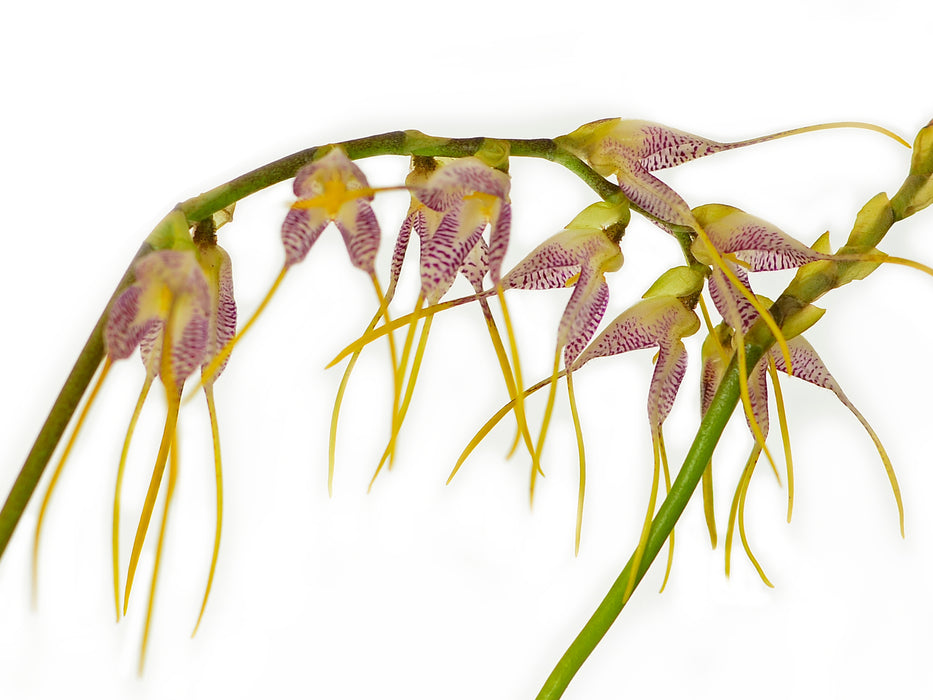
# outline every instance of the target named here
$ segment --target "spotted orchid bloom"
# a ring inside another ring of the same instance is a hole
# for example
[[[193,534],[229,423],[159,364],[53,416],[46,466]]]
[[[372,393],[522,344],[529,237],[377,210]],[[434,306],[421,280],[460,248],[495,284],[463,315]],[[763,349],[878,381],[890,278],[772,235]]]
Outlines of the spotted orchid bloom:
[[[431,236],[421,238],[421,293],[428,304],[436,304],[452,284],[458,271],[468,263],[468,257],[479,242],[487,226],[491,229],[488,250],[488,271],[493,287],[499,283],[502,263],[508,246],[511,224],[511,206],[509,200],[510,180],[506,173],[492,167],[479,157],[466,157],[444,164],[427,177],[423,185],[413,189],[413,194],[426,208],[444,214]]]
[[[652,173],[656,171],[676,166],[712,154],[817,130],[846,127],[863,128],[879,132],[909,147],[903,139],[889,131],[875,125],[857,122],[830,123],[795,129],[731,143],[722,143],[649,121],[614,118],[591,122],[556,140],[559,144],[590,164],[602,176],[615,175],[624,194],[638,207],[661,224],[670,224],[695,228],[695,221],[687,204],[682,197]]]
[[[573,287],[573,291],[559,323],[553,373],[542,426],[534,452],[529,493],[533,499],[536,476],[541,469],[540,460],[554,402],[562,351],[565,367],[570,367],[593,336],[607,308],[610,290],[604,275],[622,268],[623,260],[619,242],[628,221],[628,206],[601,202],[590,206],[574,219],[566,228],[537,247],[502,279],[502,288],[507,289],[540,290]],[[569,369],[566,374],[571,403],[573,403],[572,377]]]
[[[114,361],[129,357],[138,346],[145,371],[144,382],[127,430],[117,474],[113,518],[113,556],[114,596],[117,618],[126,613],[134,576],[167,464],[169,468],[167,493],[159,534],[140,657],[140,673],[143,666],[165,529],[177,470],[177,456],[174,441],[184,382],[200,367],[203,371],[234,334],[236,319],[230,258],[215,242],[212,220],[207,228],[198,227],[193,241],[183,216],[174,212],[167,220],[168,238],[156,241],[170,247],[153,250],[136,261],[133,269],[135,281],[112,302],[103,333],[106,360],[52,476],[41,509],[34,542],[34,572],[42,520],[53,490],[90,407]],[[164,387],[168,408],[162,438],[136,534],[126,578],[125,591],[121,606],[119,575],[119,537],[121,486],[132,435],[153,381],[158,378]],[[222,513],[222,481],[219,437],[213,395],[213,383],[223,368],[221,364],[204,384],[211,424],[217,487],[217,515],[213,555],[198,623],[204,612],[212,584],[219,549]]]
[[[699,318],[692,309],[702,288],[703,275],[691,268],[679,267],[668,271],[644,294],[644,299],[615,318],[579,356],[569,369],[576,372],[593,359],[615,355],[639,349],[657,348],[654,370],[649,387],[647,410],[653,445],[654,461],[653,479],[645,521],[632,566],[637,569],[647,541],[648,532],[654,515],[662,465],[667,489],[670,490],[670,476],[663,439],[662,426],[672,407],[687,368],[687,354],[682,339],[696,333],[700,326]],[[672,538],[668,566],[669,574],[673,549]],[[582,488],[579,498],[582,504]]]
[[[370,204],[379,189],[371,188],[362,170],[350,159],[342,148],[335,146],[321,154],[298,171],[293,182],[293,190],[296,200],[290,207],[281,228],[281,238],[285,252],[285,264],[256,310],[239,332],[219,353],[206,371],[206,378],[210,378],[229,354],[233,347],[249,330],[265,309],[292,266],[303,261],[316,241],[329,224],[333,223],[342,236],[352,264],[370,276],[380,304],[380,316],[385,312],[384,296],[375,271],[375,259],[380,239],[380,227]],[[393,363],[395,367],[394,348],[390,342]]]
[[[745,295],[751,291],[747,272],[772,271],[795,268],[817,260],[832,259],[831,255],[820,252],[797,241],[772,224],[734,207],[718,204],[712,204],[694,208],[693,214],[703,227],[725,264],[744,288],[745,292],[739,290],[722,269],[713,265],[707,244],[699,238],[694,241],[692,252],[700,262],[711,265],[712,270],[709,282],[710,295],[718,311],[731,327],[745,332],[760,315]]]
[[[811,306],[805,309],[802,316],[789,324],[788,340],[793,366],[792,376],[833,392],[865,429],[879,454],[889,480],[898,510],[900,531],[904,534],[904,517],[899,485],[891,462],[879,438],[872,427],[847,396],[810,343],[801,335],[794,335],[800,328],[809,327],[822,315],[822,310]],[[769,433],[768,376],[774,389],[786,459],[788,498],[787,521],[791,520],[794,496],[793,462],[791,456],[783,398],[777,372],[790,374],[783,353],[772,347],[751,371],[749,384],[753,413],[764,439]],[[748,489],[753,473],[764,447],[756,438],[756,442],[746,462],[735,491],[730,512],[726,540],[726,574],[730,569],[732,539],[737,525],[745,553],[766,585],[772,586],[763,569],[752,552],[745,529],[744,512]],[[725,366],[717,357],[719,353],[711,346],[709,355],[704,357],[704,368],[702,376],[701,409],[704,415],[724,374]],[[720,342],[726,341],[731,331],[720,325]]]
[[[776,338],[787,359],[789,354],[782,333],[766,309],[759,305],[754,295],[744,291],[745,286],[725,263],[685,200],[670,187],[651,173],[716,153],[811,131],[848,127],[866,129],[881,133],[909,148],[908,143],[892,132],[876,125],[859,122],[839,122],[804,127],[731,143],[722,143],[655,123],[639,120],[625,120],[617,118],[600,120],[582,126],[571,133],[554,141],[587,162],[602,176],[616,175],[621,191],[661,228],[670,232],[676,227],[691,231],[708,246],[710,262],[732,282],[762,318]],[[744,349],[740,347],[739,351],[744,357]]]
[[[412,193],[412,203],[400,230],[393,258],[389,288],[393,293],[412,231],[419,235],[421,291],[408,330],[395,378],[396,390],[393,408],[392,434],[376,471],[377,475],[387,460],[391,466],[397,437],[411,399],[434,314],[421,312],[425,303],[434,308],[452,285],[458,273],[463,274],[473,287],[482,309],[510,397],[515,397],[522,382],[516,347],[500,283],[500,269],[508,244],[511,223],[510,180],[506,173],[491,166],[479,156],[457,158],[440,164],[435,159],[415,158],[406,185]],[[510,364],[486,299],[483,281],[487,272],[501,303],[510,341],[512,360]],[[424,315],[424,324],[416,347],[403,397],[401,389],[413,346],[417,322]],[[531,451],[531,441],[520,406],[516,411],[519,431]],[[489,244],[484,240],[483,234],[488,226],[490,230]]]

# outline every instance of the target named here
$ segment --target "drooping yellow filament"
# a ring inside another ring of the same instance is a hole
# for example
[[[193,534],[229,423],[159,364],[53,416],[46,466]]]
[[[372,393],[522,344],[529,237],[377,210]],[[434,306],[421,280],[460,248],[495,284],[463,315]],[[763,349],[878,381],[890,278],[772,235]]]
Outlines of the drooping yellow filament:
[[[865,122],[851,121],[825,123],[796,128],[761,137],[757,137],[727,144],[725,144],[733,148],[765,142],[801,134],[824,130],[844,128],[851,128],[862,129],[876,132],[886,136],[910,149],[910,144],[899,135],[881,126]]]
[[[148,372],[129,423],[122,449],[117,472],[113,503],[112,536],[112,553],[114,596],[116,618],[118,623],[121,615],[120,594],[119,557],[119,536],[122,484],[131,441],[141,412],[154,378],[153,374]]]
[[[738,508],[738,524],[740,536],[745,553],[753,565],[763,582],[769,587],[773,588],[774,586],[767,577],[757,559],[754,555],[749,545],[745,527],[745,521],[744,514],[748,488],[754,468],[752,464],[752,468],[745,479]]]
[[[519,389],[516,385],[511,366],[500,335],[490,308],[485,298],[481,296],[478,298],[488,330],[506,386],[510,400],[514,400]],[[512,445],[506,457],[511,458],[519,443],[523,438],[530,457],[534,458],[534,447],[527,424],[519,422],[516,414],[516,432]]]
[[[401,426],[400,410],[402,398],[402,389],[409,360],[419,319],[418,313],[424,304],[424,295],[419,293],[414,312],[410,316],[411,320],[409,324],[400,359],[395,374],[390,437],[384,455],[388,459],[390,469],[393,463],[396,442]],[[385,460],[382,459],[373,478],[378,474]],[[409,376],[409,385],[414,377]]]
[[[352,354],[339,384],[333,408],[329,435],[328,458],[328,496],[333,497],[333,485],[335,470],[336,437],[340,410],[350,376],[361,353],[361,348]],[[373,318],[367,328],[366,333],[370,332],[382,316],[381,308]],[[393,379],[396,377],[397,365],[393,370]]]
[[[408,326],[413,322],[425,317],[432,316],[439,312],[466,304],[475,301],[479,298],[491,295],[495,290],[489,290],[478,295],[473,295],[431,305],[414,312],[395,319],[364,334],[359,338],[342,349],[324,368],[328,369],[334,366],[346,357],[360,350],[371,342],[400,328]]]
[[[501,420],[506,415],[514,409],[517,403],[517,399],[508,402],[503,406],[480,428],[461,453],[455,465],[448,478],[446,483],[449,484],[457,473],[462,465],[472,452]],[[526,398],[544,387],[549,385],[551,381],[550,376],[526,390],[522,394],[522,399]]]
[[[770,451],[767,446],[765,437],[756,419],[751,401],[747,378],[748,374],[744,344],[744,336],[737,329],[735,333],[736,345],[736,354],[739,370],[740,394],[745,414],[756,442],[763,450],[776,478],[780,484],[780,476]]]
[[[208,577],[203,600],[197,620],[192,633],[192,638],[196,634],[205,610],[209,597],[218,559],[221,536],[223,505],[223,491],[222,466],[219,430],[213,393],[213,385],[208,383],[205,387],[205,395],[210,421],[214,459],[216,491],[216,513],[215,536]],[[172,478],[170,472],[170,482],[169,493],[171,493],[171,484]]]
[[[728,364],[730,357],[728,352],[721,342],[719,336],[716,332],[711,320],[709,313],[708,308],[702,295],[697,298],[708,334],[714,339],[720,358],[724,366]]]
[[[771,378],[774,391],[785,457],[788,495],[787,522],[791,523],[794,499],[794,474],[792,454],[784,400],[777,370],[773,358],[769,354],[768,361],[768,371]]]
[[[561,353],[561,347],[557,348],[554,364],[550,382],[548,397],[545,408],[541,429],[539,433],[538,440],[533,458],[530,483],[530,493],[531,501],[533,501],[536,477],[539,472],[543,473],[541,466],[541,457],[547,432],[555,401],[558,378]]]
[[[663,434],[660,425],[658,428],[658,437],[659,449],[665,484],[666,494],[669,494],[671,490],[671,480],[670,471],[663,438]],[[669,579],[672,568],[675,543],[675,531],[672,527],[669,539],[668,556],[665,573],[659,593],[663,592]]]
[[[512,366],[514,370],[514,378],[516,389],[516,394],[514,402],[514,407],[517,423],[523,430],[527,430],[527,424],[524,403],[525,393],[521,391],[523,384],[519,354],[513,326],[502,286],[497,284],[495,290],[502,312],[512,358]],[[530,503],[533,503],[534,489],[536,471],[540,470],[539,456],[537,448],[533,460],[530,490]]]
[[[750,548],[745,530],[744,517],[744,510],[748,487],[761,451],[760,445],[755,445],[752,450],[744,468],[735,492],[730,512],[725,549],[725,572],[729,577],[731,564],[731,549],[735,526],[737,521],[740,535],[746,554],[758,573],[763,582],[770,587],[773,587]]]
[[[32,603],[35,608],[37,604],[38,588],[38,554],[41,531],[45,516],[52,494],[86,418],[112,365],[112,361],[108,356],[104,362],[100,373],[81,411],[61,456],[55,468],[43,498],[37,520],[34,536],[32,556]]]
[[[415,385],[419,373],[431,327],[433,316],[428,316],[424,322],[415,353],[408,382],[405,388],[405,394],[399,407],[397,415],[397,429],[393,428],[393,435],[383,454],[367,489],[371,490],[373,484],[388,458],[391,469],[392,453],[398,433],[405,418],[412,399]]]
[[[579,467],[579,480],[575,535],[574,554],[578,556],[581,537],[586,476],[586,467],[585,452],[582,428],[578,413],[572,379],[572,372],[568,371],[565,373],[568,392],[568,396],[578,449]]]
[[[174,490],[178,469],[178,463],[176,439],[173,433],[171,440],[168,481],[163,513],[161,520],[149,593],[146,616],[141,645],[138,672],[139,677],[143,675],[148,639],[150,630],[158,577],[170,505]],[[129,582],[126,590],[129,592]]]
[[[382,317],[387,325],[391,322],[388,307],[388,301],[385,296],[375,273],[372,273],[371,278],[379,304],[376,319]],[[393,332],[388,332],[388,342],[393,372],[395,372],[397,365],[397,354]],[[367,331],[374,327],[374,322]]]
[[[216,378],[216,374],[222,365],[229,357],[233,349],[250,329],[266,308],[285,277],[290,268],[287,264],[281,270],[267,293],[253,314],[240,330],[236,334],[233,339],[225,345],[202,371],[201,380],[192,395]]]
[[[142,547],[149,525],[168,457],[169,450],[174,438],[180,404],[180,391],[173,392],[166,386],[166,391],[168,402],[168,409],[163,434],[143,508],[139,520],[129,563],[124,595],[123,614],[126,613],[138,562]]]
[[[776,323],[770,313],[757,298],[738,278],[725,262],[703,228],[698,222],[694,221],[694,227],[698,235],[706,246],[708,252],[714,263],[730,282],[749,302],[769,328],[781,350],[789,376],[793,374],[792,362],[789,349],[785,338],[780,328]],[[742,329],[736,329],[737,336],[741,333]],[[744,346],[741,352],[744,353]]]
[[[882,461],[891,486],[898,510],[900,531],[901,536],[905,537],[904,512],[904,508],[902,500],[901,493],[894,469],[889,457],[882,443],[872,427],[860,412],[846,399],[844,403],[863,426],[868,433],[876,448]]]
[[[627,602],[634,589],[644,553],[646,548],[651,525],[654,515],[660,479],[660,446],[657,434],[652,430],[653,458],[653,476],[649,500],[644,523],[638,543],[632,558],[632,564],[630,570],[630,575],[623,596],[623,603]]]
[[[712,460],[710,460],[705,469],[702,476],[702,489],[704,513],[712,548],[715,549],[717,545],[717,532],[715,520],[715,516],[713,492],[713,483]]]

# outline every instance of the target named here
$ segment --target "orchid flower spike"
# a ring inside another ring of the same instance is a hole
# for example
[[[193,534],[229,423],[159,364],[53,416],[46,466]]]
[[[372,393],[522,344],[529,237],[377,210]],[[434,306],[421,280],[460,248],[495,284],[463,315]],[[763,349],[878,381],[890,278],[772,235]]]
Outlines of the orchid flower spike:
[[[541,430],[532,457],[530,496],[533,500],[537,473],[542,472],[540,461],[554,403],[562,350],[565,367],[569,368],[593,336],[607,308],[610,290],[604,275],[622,268],[623,258],[619,243],[629,219],[628,203],[601,202],[592,205],[582,212],[562,231],[541,244],[502,279],[502,288],[533,290],[573,287],[573,291],[559,323],[553,372]],[[568,370],[566,376],[572,405],[572,376]]]
[[[646,292],[643,300],[618,316],[605,329],[579,356],[569,369],[575,371],[593,359],[651,347],[658,347],[654,370],[649,388],[647,410],[653,445],[654,463],[653,479],[644,526],[633,560],[632,571],[637,571],[647,542],[647,538],[654,515],[662,465],[664,472],[666,487],[670,490],[670,477],[662,430],[662,425],[670,411],[686,371],[687,355],[682,339],[695,333],[700,327],[700,320],[692,309],[702,289],[704,276],[694,268],[679,267],[668,271]],[[673,549],[672,538],[665,584],[671,567]],[[625,595],[630,595],[634,587],[634,576],[629,582]]]
[[[477,156],[461,158],[440,164],[433,159],[419,158],[413,160],[413,169],[406,183],[413,196],[409,212],[401,227],[392,263],[392,278],[389,287],[393,292],[411,232],[416,231],[420,241],[421,290],[402,350],[396,376],[396,391],[394,399],[392,433],[376,472],[376,476],[387,461],[391,464],[398,435],[412,396],[425,349],[433,314],[422,312],[422,305],[435,306],[452,285],[459,271],[467,278],[477,293],[510,397],[516,396],[522,384],[517,350],[500,282],[501,265],[508,243],[511,221],[511,207],[508,197],[511,181],[506,173],[488,164],[487,160],[508,162],[488,148]],[[483,281],[487,271],[501,302],[512,356],[510,365],[483,291]],[[403,397],[401,389],[414,343],[417,322],[423,314],[425,318]],[[521,408],[516,410],[519,432],[530,446],[530,438]],[[488,226],[490,230],[489,245],[481,237]]]

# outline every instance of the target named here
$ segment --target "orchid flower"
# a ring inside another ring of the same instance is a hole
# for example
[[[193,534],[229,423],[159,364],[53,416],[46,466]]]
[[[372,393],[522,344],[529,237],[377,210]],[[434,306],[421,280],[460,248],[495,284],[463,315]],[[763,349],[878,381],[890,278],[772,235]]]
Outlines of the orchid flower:
[[[575,551],[579,548],[585,487],[585,455],[582,432],[573,391],[572,374],[593,358],[648,347],[664,348],[659,355],[649,394],[649,422],[652,426],[652,437],[658,436],[655,442],[655,459],[663,459],[667,470],[660,427],[669,411],[685,370],[686,355],[680,338],[691,335],[699,328],[699,321],[689,308],[702,290],[703,275],[693,268],[679,267],[668,271],[646,292],[644,300],[619,316],[583,352],[573,355],[561,374],[567,378],[570,403],[578,447],[580,473],[575,542]],[[505,405],[484,424],[461,454],[448,480],[450,482],[470,453],[514,406],[514,400]],[[553,378],[547,378],[524,391],[525,397],[554,382]],[[555,268],[532,278],[557,279],[567,274]],[[658,490],[654,488],[652,494],[652,505]],[[523,269],[521,262],[515,271]]]
[[[394,455],[395,443],[411,399],[434,313],[422,313],[422,307],[427,302],[429,312],[450,288],[459,272],[467,278],[477,293],[510,397],[520,396],[518,390],[522,385],[517,349],[500,281],[501,264],[508,244],[511,221],[511,207],[508,197],[511,181],[506,173],[491,166],[482,158],[474,156],[456,159],[439,165],[432,159],[415,159],[407,184],[412,193],[412,204],[401,228],[392,261],[392,278],[388,289],[394,290],[411,231],[419,235],[421,288],[402,351],[396,377],[396,391],[394,399],[392,434],[376,472]],[[501,303],[512,355],[513,372],[483,292],[483,280],[487,272]],[[425,317],[403,399],[401,389],[402,381],[412,349],[417,322],[421,315]],[[532,452],[532,448],[522,405],[515,407],[519,432]],[[490,230],[489,245],[481,236],[488,226]]]
[[[579,356],[569,369],[575,371],[593,359],[653,347],[658,348],[653,375],[649,386],[647,410],[652,439],[654,460],[653,478],[645,520],[640,539],[633,558],[633,570],[638,570],[654,515],[662,465],[664,473],[666,488],[670,490],[670,477],[662,430],[663,423],[671,409],[687,368],[687,354],[682,339],[696,333],[701,323],[692,308],[702,288],[703,276],[693,268],[680,267],[667,271],[646,293],[643,300],[616,317],[606,328]],[[673,532],[667,571],[669,575],[673,551]],[[629,596],[634,587],[634,578],[629,582],[625,597]]]
[[[161,442],[137,530],[127,573],[122,611],[125,615],[139,559],[166,467],[169,466],[167,492],[158,539],[139,664],[142,671],[168,514],[177,471],[176,428],[184,382],[200,366],[203,371],[234,334],[236,315],[229,256],[217,245],[213,233],[214,222],[198,227],[193,241],[183,215],[175,211],[169,218],[170,240],[158,242],[171,247],[154,250],[138,260],[134,267],[135,281],[112,302],[104,332],[106,360],[52,476],[41,507],[34,540],[34,575],[42,522],[51,495],[79,431],[113,362],[130,356],[139,346],[146,376],[129,424],[118,468],[114,500],[113,541],[114,600],[118,620],[121,613],[119,582],[119,531],[121,486],[132,435],[153,381],[158,377],[164,387],[168,408]],[[198,624],[204,612],[212,584],[219,549],[222,517],[222,476],[219,435],[212,384],[224,367],[221,362],[203,384],[210,417],[217,489],[217,511],[214,548]]]
[[[533,499],[536,477],[541,468],[540,462],[549,422],[553,408],[562,350],[565,366],[569,368],[596,331],[608,305],[609,288],[604,276],[621,268],[623,260],[619,242],[628,221],[628,206],[602,202],[589,206],[563,230],[536,248],[502,279],[503,289],[524,289],[529,290],[554,289],[573,286],[573,291],[559,323],[553,372],[541,430],[533,455],[529,495]],[[569,370],[566,375],[572,405],[572,378]],[[579,530],[575,547],[579,547]]]
[[[379,301],[380,315],[386,311],[385,299],[375,271],[375,260],[380,238],[378,222],[370,204],[376,192],[389,188],[372,189],[360,168],[350,160],[342,147],[332,147],[297,172],[293,184],[295,199],[282,225],[281,237],[285,252],[284,266],[256,310],[239,332],[220,352],[205,371],[205,381],[209,380],[229,354],[233,347],[249,330],[265,309],[292,266],[303,261],[316,241],[329,224],[333,223],[341,234],[352,264],[370,276]],[[394,345],[390,336],[389,341],[393,364],[395,368]]]
[[[569,134],[555,139],[558,144],[586,161],[602,176],[616,175],[621,190],[634,204],[664,229],[670,231],[672,226],[692,230],[708,246],[710,262],[735,285],[771,330],[789,364],[790,356],[782,332],[769,314],[722,259],[703,227],[682,197],[652,173],[715,153],[817,130],[847,127],[867,129],[881,133],[909,148],[909,144],[896,134],[876,125],[859,122],[838,122],[805,127],[731,143],[722,143],[650,122],[615,118],[601,120],[584,125]],[[744,347],[739,343],[740,359],[744,361]]]
[[[808,327],[822,315],[822,310],[810,306],[795,328],[790,324],[788,344],[790,348],[794,370],[792,376],[833,392],[844,406],[854,415],[867,432],[880,456],[892,489],[898,510],[900,532],[904,535],[904,513],[900,490],[892,464],[879,438],[869,423],[848,398],[812,346],[800,335],[791,335],[802,327]],[[755,365],[749,378],[753,413],[764,438],[767,437],[769,425],[767,377],[770,375],[776,398],[787,464],[788,488],[788,501],[787,520],[791,520],[793,501],[793,469],[784,408],[777,372],[789,373],[782,353],[773,348]],[[745,530],[744,510],[748,487],[763,446],[757,439],[749,456],[736,489],[730,513],[726,541],[726,573],[729,573],[732,541],[736,522],[745,552],[761,578],[768,586],[772,585],[751,550]],[[715,361],[704,364],[702,412],[705,412],[724,372],[714,370]]]

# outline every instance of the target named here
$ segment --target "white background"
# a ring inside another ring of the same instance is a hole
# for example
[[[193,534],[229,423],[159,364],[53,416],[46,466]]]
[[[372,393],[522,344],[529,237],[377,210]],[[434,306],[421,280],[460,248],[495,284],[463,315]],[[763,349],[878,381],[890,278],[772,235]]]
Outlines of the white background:
[[[581,555],[572,557],[577,457],[562,391],[533,512],[527,504],[528,458],[503,459],[512,435],[507,427],[494,432],[448,488],[443,483],[461,448],[505,394],[478,311],[469,307],[438,318],[395,468],[364,493],[388,430],[388,361],[383,346],[364,354],[344,404],[335,498],[326,495],[326,436],[338,372],[323,365],[368,322],[375,303],[367,279],[350,266],[335,231],[292,274],[217,386],[226,478],[224,536],[213,595],[198,637],[188,639],[201,599],[213,534],[213,483],[206,414],[199,401],[186,407],[181,420],[182,470],[173,507],[145,678],[135,670],[155,537],[149,537],[128,619],[113,625],[109,541],[112,482],[126,424],[143,374],[135,359],[116,366],[62,479],[44,529],[38,611],[29,606],[29,557],[38,504],[34,498],[0,565],[0,697],[53,698],[82,689],[100,697],[530,698],[607,589],[636,542],[650,481],[650,446],[644,408],[651,353],[601,361],[576,379],[590,459]],[[172,205],[271,159],[311,145],[407,127],[448,136],[555,136],[598,117],[648,118],[726,142],[823,120],[870,119],[911,138],[933,115],[925,2],[786,2],[770,15],[738,2],[577,3],[519,10],[504,2],[379,4],[161,2],[151,8],[95,0],[15,5],[0,25],[0,212],[4,245],[0,257],[0,491],[6,492],[82,342],[141,239]],[[784,383],[797,467],[797,506],[792,525],[784,523],[785,494],[762,463],[749,494],[748,523],[753,545],[777,588],[765,588],[738,548],[731,579],[724,578],[722,546],[711,552],[697,501],[681,520],[671,583],[657,596],[663,567],[656,567],[571,686],[567,698],[619,697],[624,692],[657,698],[918,697],[930,691],[932,519],[925,505],[931,493],[928,322],[933,280],[892,267],[823,300],[830,311],[808,337],[888,446],[905,494],[908,538],[901,541],[887,480],[867,435],[831,394],[791,380]],[[808,243],[828,228],[839,246],[861,204],[878,191],[894,192],[906,171],[908,151],[875,133],[842,131],[810,135],[713,157],[662,175],[693,204],[723,200],[766,218]],[[277,230],[291,194],[285,184],[243,202],[221,241],[232,256],[242,318],[252,312],[283,262]],[[512,264],[593,199],[575,179],[548,163],[514,162]],[[669,237],[639,220],[622,242],[627,264],[613,279],[609,318],[630,305],[679,254]],[[564,294],[514,296],[528,381],[547,373]],[[126,486],[123,541],[129,543],[156,447],[163,409],[157,397],[142,416]],[[751,439],[736,420],[717,459],[717,513],[722,541],[729,501]],[[666,431],[672,461],[679,463],[697,422],[695,358]],[[930,262],[931,213],[892,230],[884,250]],[[382,268],[406,206],[405,195],[387,195],[378,202],[384,233]],[[375,185],[398,184],[407,164],[388,157],[363,164]],[[788,277],[758,277],[758,289],[775,294]],[[415,275],[410,267],[396,313],[412,300]]]

